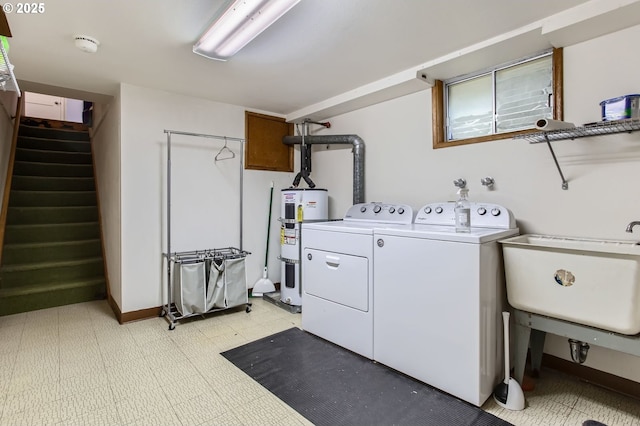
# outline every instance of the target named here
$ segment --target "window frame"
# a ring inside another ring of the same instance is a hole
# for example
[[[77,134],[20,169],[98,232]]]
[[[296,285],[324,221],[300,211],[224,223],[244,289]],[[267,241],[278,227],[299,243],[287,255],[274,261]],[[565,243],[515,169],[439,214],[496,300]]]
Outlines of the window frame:
[[[527,129],[515,131],[457,140],[447,141],[446,136],[446,120],[447,116],[445,108],[445,86],[443,80],[436,80],[432,89],[432,129],[433,147],[434,149],[478,143],[512,138],[517,135],[538,131],[535,129]],[[553,92],[551,97],[553,101],[553,120],[563,120],[563,48],[553,48],[551,55],[552,61]],[[485,73],[478,72],[478,76]]]

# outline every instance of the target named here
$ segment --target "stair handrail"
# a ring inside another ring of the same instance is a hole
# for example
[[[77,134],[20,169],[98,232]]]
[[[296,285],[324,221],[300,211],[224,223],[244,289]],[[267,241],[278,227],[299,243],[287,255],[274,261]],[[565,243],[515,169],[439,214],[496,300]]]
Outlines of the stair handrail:
[[[17,142],[19,133],[22,109],[24,97],[20,96],[17,100],[16,111],[14,116],[13,131],[11,142],[10,154],[8,161],[7,172],[2,200],[2,205],[0,213],[0,265],[2,265],[2,260],[4,245],[5,234],[11,185],[12,185],[12,181],[15,158]]]

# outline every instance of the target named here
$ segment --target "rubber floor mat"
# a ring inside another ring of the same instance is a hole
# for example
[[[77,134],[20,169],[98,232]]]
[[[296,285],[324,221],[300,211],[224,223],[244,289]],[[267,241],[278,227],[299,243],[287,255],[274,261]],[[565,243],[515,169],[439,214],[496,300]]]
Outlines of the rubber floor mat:
[[[316,425],[421,425],[454,426],[468,425],[481,426],[510,424],[470,404],[349,351],[297,328],[292,328],[222,353],[223,356],[310,421]]]

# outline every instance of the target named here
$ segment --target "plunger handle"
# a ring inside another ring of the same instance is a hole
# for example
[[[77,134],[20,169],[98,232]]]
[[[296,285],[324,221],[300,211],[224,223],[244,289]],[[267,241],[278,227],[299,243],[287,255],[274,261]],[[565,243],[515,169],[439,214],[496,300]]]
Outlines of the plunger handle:
[[[504,364],[505,372],[504,383],[508,385],[510,377],[510,354],[509,345],[510,347],[509,338],[509,323],[510,313],[506,311],[502,312],[503,319],[504,339],[503,346],[504,344]]]

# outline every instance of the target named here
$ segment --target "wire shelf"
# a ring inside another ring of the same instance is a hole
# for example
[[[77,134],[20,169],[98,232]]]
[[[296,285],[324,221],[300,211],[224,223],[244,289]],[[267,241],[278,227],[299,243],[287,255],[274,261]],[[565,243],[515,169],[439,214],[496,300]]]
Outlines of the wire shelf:
[[[516,135],[513,139],[522,139],[527,141],[532,144],[539,143],[546,143],[549,149],[557,169],[562,181],[562,189],[567,190],[569,186],[558,161],[552,146],[550,142],[554,141],[567,140],[595,136],[607,135],[621,133],[629,133],[640,130],[640,119],[627,119],[597,122],[578,127],[548,131],[543,131]]]
[[[2,43],[0,41],[0,90],[7,91],[12,91],[17,92],[18,96],[22,96],[16,79],[13,70],[13,66],[9,61],[8,55]]]
[[[564,129],[521,134],[514,137],[514,139],[523,139],[533,144],[572,139],[621,133],[629,133],[640,130],[640,119],[622,119],[624,120],[604,121],[573,128]]]
[[[173,262],[180,263],[187,263],[208,260],[219,260],[243,258],[251,254],[250,252],[233,247],[225,247],[227,248],[222,248],[198,250],[189,251],[175,252],[169,254],[163,253],[163,255]]]

